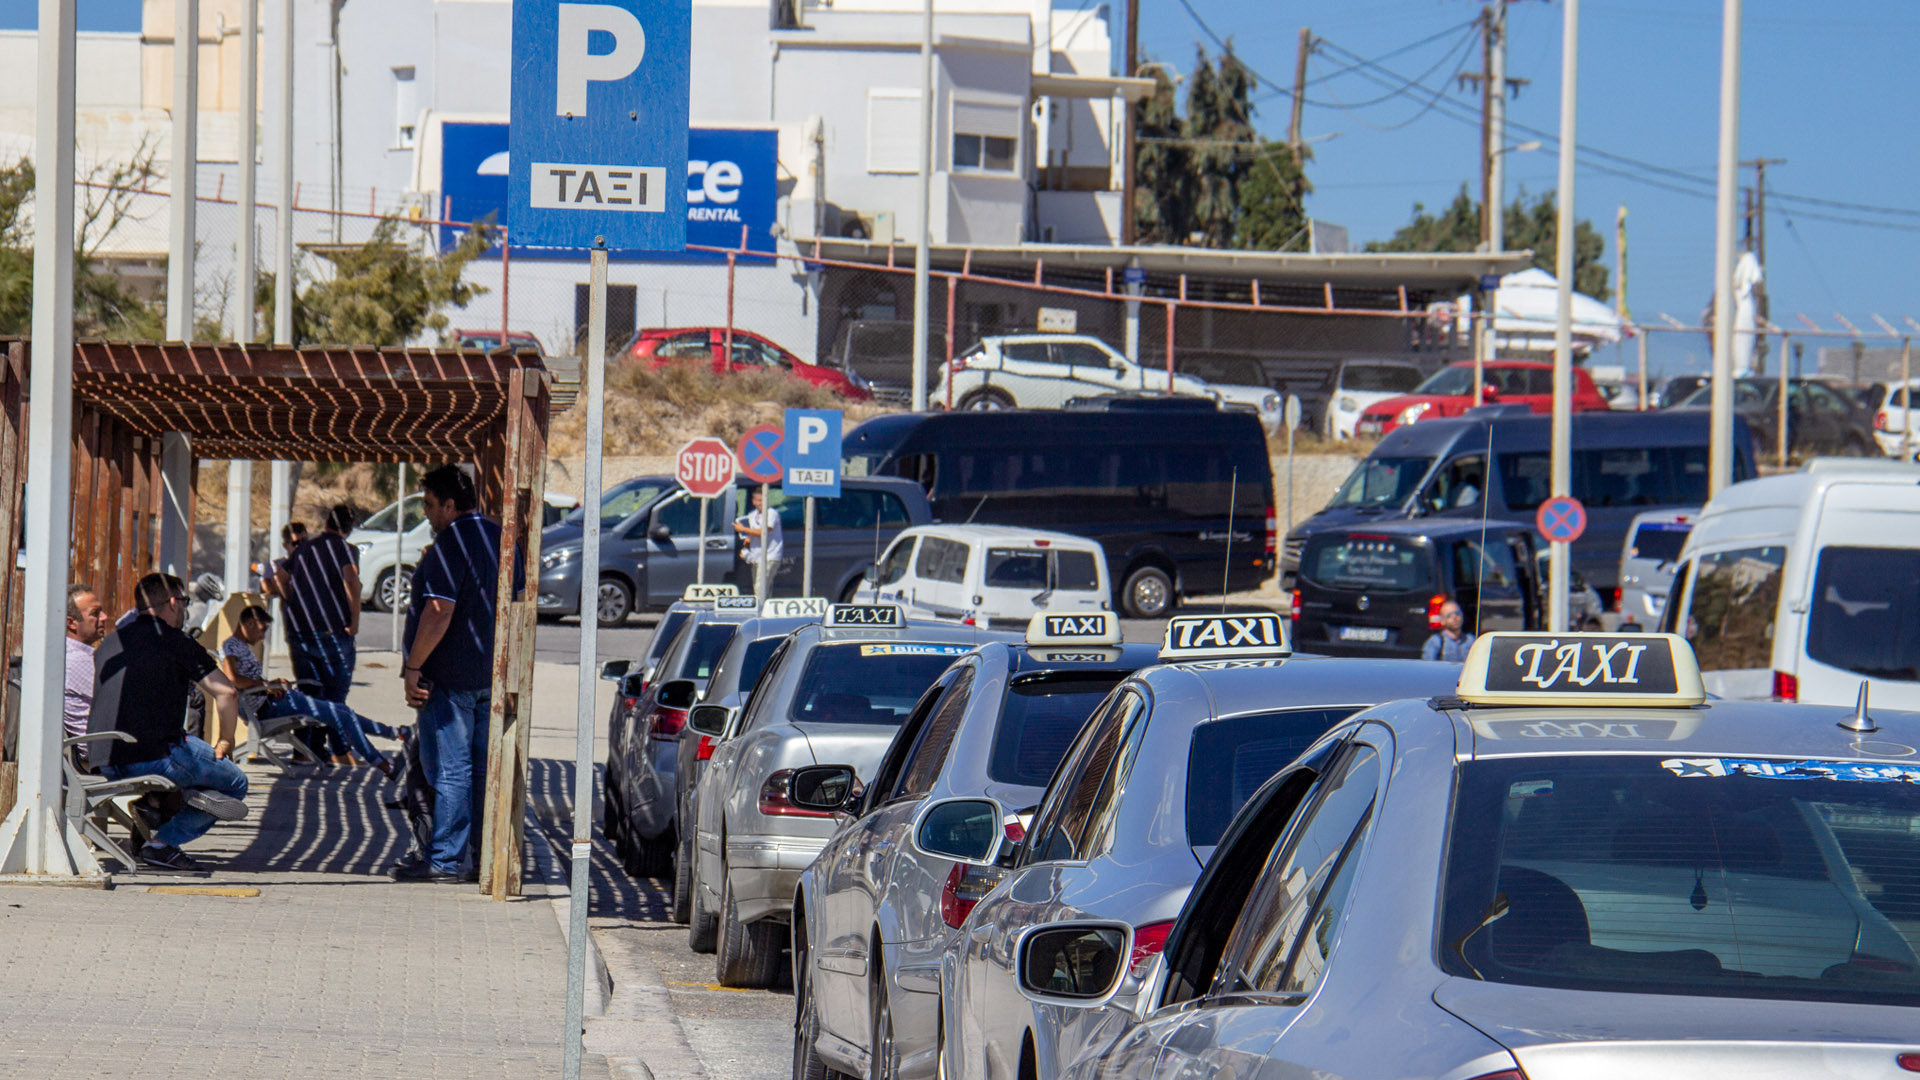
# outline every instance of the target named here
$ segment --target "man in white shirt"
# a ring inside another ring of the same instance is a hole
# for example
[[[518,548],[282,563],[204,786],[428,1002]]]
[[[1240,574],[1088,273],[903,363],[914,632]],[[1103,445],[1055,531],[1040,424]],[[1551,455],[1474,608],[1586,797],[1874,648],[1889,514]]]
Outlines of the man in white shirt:
[[[63,723],[66,738],[86,735],[95,687],[95,648],[108,632],[109,622],[104,606],[90,585],[77,583],[70,586],[66,615],[66,673],[63,700]]]
[[[752,511],[733,523],[734,532],[746,538],[746,546],[742,553],[745,574],[751,575],[741,586],[750,586],[756,595],[763,599],[771,591],[773,575],[778,571],[784,552],[782,524],[778,511],[766,507],[766,487],[754,488],[750,496]]]

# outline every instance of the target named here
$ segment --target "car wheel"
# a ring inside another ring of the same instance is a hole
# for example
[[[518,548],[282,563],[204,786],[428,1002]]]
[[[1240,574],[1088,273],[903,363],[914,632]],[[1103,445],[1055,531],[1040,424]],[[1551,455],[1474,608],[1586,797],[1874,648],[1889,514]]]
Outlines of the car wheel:
[[[687,836],[679,841],[674,861],[673,876],[673,887],[669,915],[672,922],[685,925],[690,921],[692,886],[692,862],[694,855],[691,829],[686,829]],[[682,821],[686,820],[683,814]]]
[[[763,989],[772,986],[777,974],[782,950],[778,935],[781,925],[766,919],[752,924],[741,924],[729,881],[723,881],[719,931],[716,954],[716,982],[725,987]]]
[[[827,1067],[818,1054],[816,1046],[820,1025],[810,983],[796,950],[795,978],[796,1020],[791,1074],[794,1080],[836,1080],[841,1074]]]
[[[971,392],[960,400],[957,407],[961,410],[970,411],[996,411],[1012,409],[1017,406],[1012,398],[1003,391],[989,388]]]
[[[596,610],[598,625],[603,628],[623,627],[633,608],[633,594],[631,589],[618,578],[603,577],[599,580]]]
[[[690,875],[690,888],[688,930],[688,943],[691,951],[700,954],[714,953],[716,947],[717,927],[715,917],[706,909],[698,877],[697,861]]]
[[[1121,604],[1124,614],[1131,618],[1152,619],[1166,616],[1174,608],[1175,600],[1171,578],[1157,567],[1147,566],[1135,570],[1128,578],[1122,591]]]
[[[403,609],[409,604],[411,593],[411,572],[404,569],[400,570],[397,575],[393,568],[387,568],[377,579],[372,597],[372,605],[377,611],[390,612],[396,610],[396,605]]]
[[[884,962],[876,948],[870,962],[875,974],[869,991],[871,1019],[869,1080],[898,1080],[898,1062],[894,1045],[894,1032],[889,1002],[885,987]]]

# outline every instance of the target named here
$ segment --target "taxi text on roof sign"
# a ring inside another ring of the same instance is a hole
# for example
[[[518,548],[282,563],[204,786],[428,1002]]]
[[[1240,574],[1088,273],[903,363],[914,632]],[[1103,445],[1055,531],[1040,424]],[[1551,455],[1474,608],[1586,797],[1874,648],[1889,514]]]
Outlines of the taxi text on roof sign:
[[[1274,612],[1179,616],[1170,619],[1159,657],[1170,662],[1193,660],[1280,657],[1290,655],[1291,648],[1286,621]]]
[[[731,584],[688,584],[683,593],[682,600],[688,602],[711,601],[722,596],[738,596],[738,588]]]
[[[1694,653],[1684,639],[1672,634],[1632,634],[1574,633],[1556,635],[1500,632],[1482,635],[1469,650],[1458,687],[1459,697],[1468,703],[1488,705],[1657,706],[1680,707],[1700,704],[1706,697]]]
[[[732,595],[734,596],[719,596],[714,599],[714,606],[717,611],[756,611],[759,605],[756,597],[750,595],[746,596]]]
[[[1111,611],[1065,614],[1036,613],[1031,619],[1026,634],[1026,644],[1031,645],[1101,645],[1118,644],[1121,639],[1118,617]]]
[[[899,627],[905,624],[900,607],[894,605],[833,604],[823,624],[829,627]]]
[[[760,616],[766,618],[818,618],[826,616],[829,610],[829,603],[824,597],[803,597],[799,598],[770,598],[760,607]]]

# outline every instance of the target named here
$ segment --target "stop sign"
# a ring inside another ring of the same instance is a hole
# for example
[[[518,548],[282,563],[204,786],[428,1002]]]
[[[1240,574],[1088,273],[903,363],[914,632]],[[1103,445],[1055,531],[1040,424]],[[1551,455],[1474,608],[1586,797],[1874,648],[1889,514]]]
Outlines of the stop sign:
[[[676,476],[683,489],[693,496],[707,498],[718,496],[734,479],[734,457],[731,448],[722,440],[712,437],[699,437],[691,440],[680,448],[676,456]]]

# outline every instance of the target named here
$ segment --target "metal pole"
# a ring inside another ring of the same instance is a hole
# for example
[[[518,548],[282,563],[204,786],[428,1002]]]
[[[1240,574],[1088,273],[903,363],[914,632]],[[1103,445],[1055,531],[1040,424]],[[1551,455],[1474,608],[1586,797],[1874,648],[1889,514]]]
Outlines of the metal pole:
[[[275,461],[271,463],[270,486],[270,512],[268,538],[269,557],[276,566],[287,554],[282,534],[290,519],[291,486],[292,480],[291,461]],[[277,597],[269,602],[276,621],[271,626],[267,649],[269,665],[274,658],[288,655],[285,635],[280,614],[281,604]]]
[[[949,274],[946,279],[946,314],[944,330],[944,366],[946,373],[944,380],[945,388],[945,407],[950,412],[953,407],[953,378],[952,365],[955,343],[956,307],[957,292],[959,276]]]
[[[563,1078],[578,1080],[581,1062],[586,943],[593,804],[593,750],[597,679],[597,589],[589,590],[588,575],[598,576],[601,534],[598,517],[602,494],[602,456],[604,441],[604,392],[606,335],[607,248],[600,237],[591,252],[589,323],[585,377],[586,434],[583,504],[588,510],[582,532],[581,611],[579,643],[568,944],[568,977],[565,1017]]]
[[[174,66],[171,126],[172,158],[170,173],[170,221],[166,331],[169,340],[192,341],[195,330],[195,250],[197,223],[198,0],[176,0],[173,51]]]
[[[1776,456],[1777,464],[1784,468],[1788,464],[1789,435],[1788,431],[1790,387],[1786,361],[1785,337],[1783,334],[1783,347],[1780,368],[1776,431]]]
[[[500,228],[501,260],[501,324],[500,347],[504,349],[509,347],[510,320],[510,248],[507,227],[503,225]]]
[[[1293,425],[1287,425],[1287,449],[1286,490],[1287,532],[1292,529],[1294,522],[1294,495],[1295,449],[1294,444],[1295,430]]]
[[[708,520],[708,511],[711,500],[707,498],[699,498],[699,551],[696,567],[696,583],[704,584],[706,580],[705,565],[707,554]]]
[[[163,435],[161,466],[163,493],[160,539],[160,569],[185,579],[190,577],[191,528],[196,498],[191,488],[193,458],[188,436],[171,432]]]
[[[801,597],[812,597],[815,511],[815,496],[806,496],[804,510],[805,514],[803,548],[803,579]]]
[[[405,516],[404,509],[408,494],[407,483],[407,464],[403,461],[398,464],[396,483],[397,500],[394,527],[395,538],[394,563],[392,574],[392,599],[390,615],[390,632],[392,647],[395,652],[404,654],[403,635],[404,610],[410,604],[401,597],[401,575],[405,570],[404,544]],[[409,598],[410,602],[410,582],[409,578]]]
[[[1165,362],[1167,381],[1163,389],[1171,395],[1173,384],[1175,347],[1176,304],[1172,301],[1167,301],[1165,307],[1166,318],[1165,337]]]
[[[1644,328],[1640,328],[1637,337],[1639,393],[1638,411],[1645,411],[1650,407],[1647,357],[1649,332]]]
[[[293,250],[295,185],[293,176],[294,166],[294,0],[280,0],[278,25],[278,116],[274,152],[276,177],[279,185],[276,221],[274,344],[288,348],[294,344]]]
[[[1129,361],[1139,367],[1141,297],[1143,292],[1143,283],[1129,281],[1126,285],[1127,298],[1125,306],[1124,353]],[[1129,269],[1139,269],[1138,255],[1129,259]],[[1122,212],[1131,215],[1130,205]]]
[[[756,599],[764,603],[770,593],[771,564],[770,559],[770,523],[772,517],[777,511],[771,506],[770,491],[762,515],[760,544],[761,558],[755,568],[754,579],[754,592]]]
[[[725,322],[722,362],[731,365],[733,357],[732,351],[734,336],[736,273],[736,252],[729,251],[726,256],[727,264]]]
[[[1733,345],[1736,200],[1738,193],[1738,144],[1741,18],[1742,0],[1723,0],[1716,243],[1713,361],[1710,401],[1709,499],[1733,481]]]
[[[916,231],[913,279],[913,367],[911,377],[911,410],[923,413],[927,408],[927,338],[929,323],[929,286],[931,193],[934,149],[933,54],[934,1],[924,0],[923,9],[921,51],[921,101],[922,109],[919,153],[918,204],[919,220]]]
[[[1571,323],[1574,264],[1574,197],[1577,100],[1579,0],[1564,0],[1557,198],[1558,214],[1556,252],[1557,303],[1553,381],[1551,467],[1551,494],[1557,498],[1571,494],[1571,416],[1572,358]],[[1550,544],[1549,631],[1563,634],[1568,628],[1570,546],[1562,541]]]
[[[1901,421],[1901,461],[1908,461],[1912,459],[1911,446],[1911,400],[1912,382],[1911,359],[1911,338],[1903,339],[1902,350]],[[1784,366],[1785,351],[1783,347],[1782,357]]]
[[[243,42],[239,111],[238,198],[238,227],[236,241],[236,284],[231,299],[231,323],[235,342],[246,343],[254,340],[255,285],[257,269],[256,244],[256,227],[259,48],[258,0],[243,0],[241,37]]]
[[[75,0],[38,0],[35,220],[38,224],[34,256],[31,373],[26,498],[26,565],[35,569],[25,576],[18,773],[15,804],[0,827],[0,873],[58,876],[97,875],[100,868],[78,834],[64,825],[61,813],[60,737],[65,665],[64,620],[70,557],[74,232]]]
[[[224,574],[228,594],[247,591],[251,542],[251,515],[252,461],[230,460],[228,479]]]

